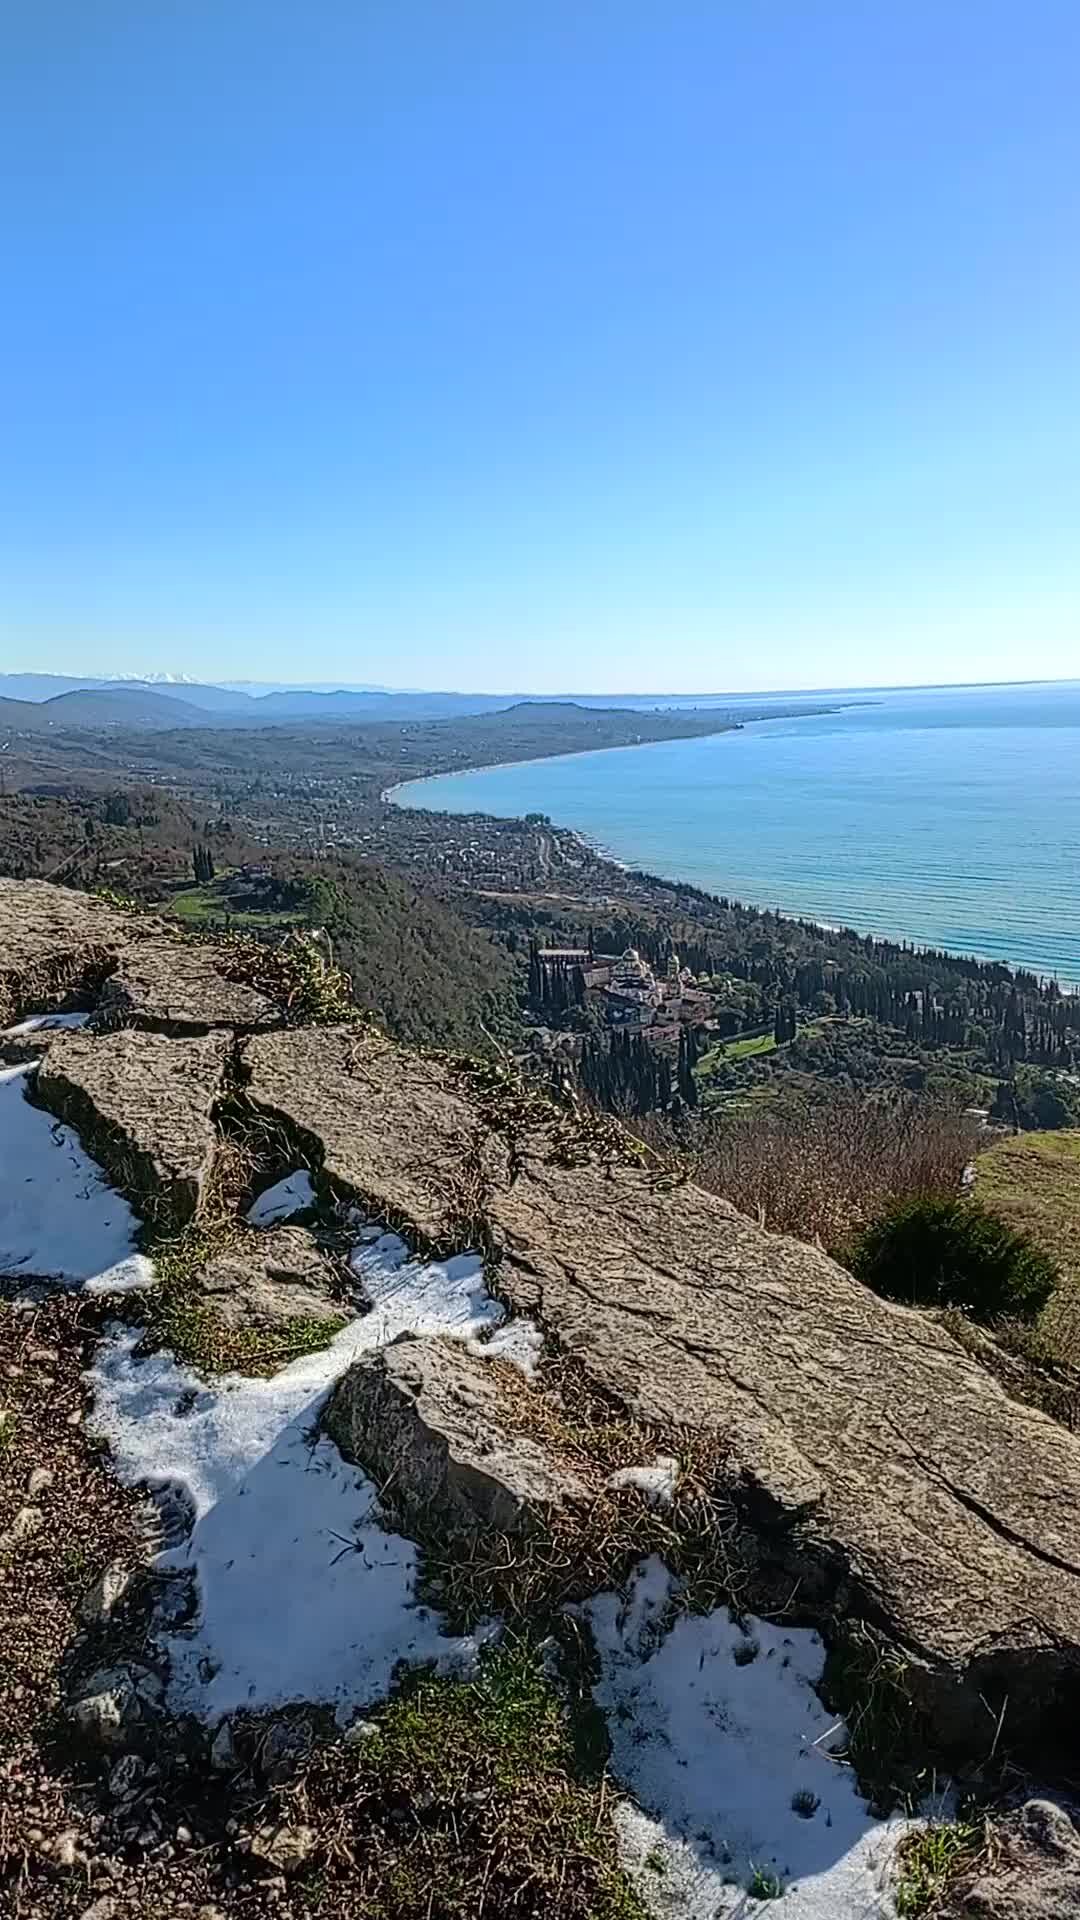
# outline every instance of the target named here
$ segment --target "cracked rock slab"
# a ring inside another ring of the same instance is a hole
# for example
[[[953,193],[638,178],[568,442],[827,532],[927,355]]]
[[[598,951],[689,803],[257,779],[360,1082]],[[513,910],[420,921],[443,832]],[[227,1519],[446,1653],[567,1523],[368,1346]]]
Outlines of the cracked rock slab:
[[[137,916],[121,913],[94,896],[43,882],[0,878],[0,1027],[7,1027],[23,1013],[55,1005],[71,992],[97,986],[141,925]]]
[[[1080,1441],[1043,1414],[1017,1403],[929,1317],[878,1298],[820,1251],[782,1236],[767,1234],[722,1201],[689,1185],[666,1193],[631,1168],[559,1167],[536,1138],[489,1202],[494,1238],[504,1251],[498,1286],[515,1310],[552,1326],[594,1385],[651,1424],[712,1429],[727,1442],[726,1481],[778,1574],[798,1583],[800,1602],[818,1614],[866,1618],[908,1657],[911,1685],[945,1750],[984,1758],[988,1712],[1004,1712],[1003,1739],[1042,1749],[1061,1737],[1080,1707]]]
[[[534,1438],[515,1430],[508,1422],[500,1373],[493,1363],[460,1341],[405,1336],[384,1349],[361,1357],[341,1379],[324,1414],[326,1427],[344,1455],[362,1466],[378,1484],[391,1486],[395,1502],[418,1521],[435,1510],[441,1522],[472,1531],[482,1527],[509,1534],[524,1532],[568,1502],[588,1499],[588,1489],[572,1471],[554,1462]]]
[[[155,1218],[182,1224],[195,1214],[205,1191],[215,1158],[216,1136],[212,1114],[223,1083],[228,1042],[224,1035],[174,1040],[132,1028],[101,1035],[60,1034],[38,1068],[34,1083],[34,1098],[76,1129],[91,1153],[140,1210]]]
[[[441,1072],[419,1058],[357,1027],[291,1029],[252,1039],[245,1050],[250,1100],[269,1117],[284,1121],[313,1146],[329,1178],[363,1199],[370,1196],[389,1218],[434,1243],[446,1236],[455,1186],[459,1185],[478,1119],[468,1102],[450,1088]]]
[[[116,968],[103,987],[94,1023],[101,1026],[136,1026],[176,1034],[204,1034],[220,1027],[248,1031],[278,1024],[279,1016],[270,1000],[246,984],[229,979],[220,971],[212,943],[159,937],[134,940],[122,954]]]
[[[284,1226],[264,1231],[249,1230],[226,1246],[201,1272],[193,1284],[202,1303],[212,1309],[219,1320],[231,1328],[274,1329],[296,1319],[338,1321],[346,1310],[334,1285],[335,1271],[311,1234],[299,1228]]]
[[[860,1617],[898,1649],[942,1751],[958,1760],[983,1760],[1001,1712],[1003,1744],[1042,1757],[1055,1740],[1067,1741],[1080,1709],[1080,1438],[1013,1398],[928,1315],[881,1300],[816,1248],[764,1231],[720,1199],[689,1184],[674,1188],[629,1165],[601,1166],[585,1147],[569,1166],[551,1130],[536,1127],[509,1146],[437,1061],[419,1061],[378,1038],[335,1029],[258,1038],[248,1047],[254,1101],[297,1127],[338,1183],[384,1219],[414,1219],[430,1239],[462,1244],[454,1197],[466,1154],[484,1173],[477,1199],[501,1265],[496,1286],[516,1315],[538,1321],[601,1398],[676,1441],[679,1430],[721,1437],[726,1458],[720,1490],[734,1498],[758,1546],[779,1606],[797,1591],[799,1608],[816,1623]]]

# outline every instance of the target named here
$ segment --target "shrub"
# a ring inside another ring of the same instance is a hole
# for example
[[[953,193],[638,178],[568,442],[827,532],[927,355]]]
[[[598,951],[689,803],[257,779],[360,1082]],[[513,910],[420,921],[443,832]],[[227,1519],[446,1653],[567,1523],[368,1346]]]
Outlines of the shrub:
[[[814,1102],[779,1102],[752,1112],[704,1115],[683,1138],[676,1135],[667,1120],[655,1115],[632,1121],[632,1129],[660,1151],[676,1149],[688,1160],[692,1178],[768,1228],[818,1242],[830,1251],[841,1248],[891,1205],[914,1196],[959,1189],[964,1168],[975,1155],[977,1135],[969,1118],[956,1108],[903,1094],[871,1096],[834,1088]]]
[[[1054,1262],[1025,1234],[1012,1230],[1000,1217],[974,1200],[949,1196],[921,1196],[893,1205],[858,1237],[848,1255],[848,1265],[857,1278],[885,1296],[911,1305],[959,1307],[976,1320],[988,1321],[1006,1313],[1032,1319],[1049,1298],[1060,1277]]]

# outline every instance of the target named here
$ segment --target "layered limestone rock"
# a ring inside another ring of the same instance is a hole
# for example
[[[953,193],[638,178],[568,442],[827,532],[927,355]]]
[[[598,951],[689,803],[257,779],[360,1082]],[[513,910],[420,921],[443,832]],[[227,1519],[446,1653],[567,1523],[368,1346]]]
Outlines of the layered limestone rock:
[[[1003,1737],[1022,1745],[1067,1728],[1080,1708],[1080,1441],[1038,1412],[1017,1403],[942,1329],[918,1313],[880,1300],[823,1254],[799,1242],[765,1233],[720,1200],[690,1185],[670,1189],[632,1166],[568,1165],[541,1128],[508,1149],[497,1134],[485,1140],[483,1207],[501,1263],[497,1287],[515,1309],[540,1320],[600,1395],[660,1430],[705,1429],[726,1441],[726,1479],[775,1570],[778,1602],[797,1587],[800,1605],[818,1619],[863,1617],[903,1650],[941,1742],[969,1756],[987,1747],[1004,1709]],[[483,1130],[483,1119],[443,1068],[345,1030],[259,1038],[249,1048],[252,1099],[299,1129],[332,1175],[391,1219],[415,1214],[422,1193],[425,1230],[434,1239],[453,1231],[447,1203],[465,1144]]]
[[[291,1030],[255,1038],[245,1050],[252,1102],[271,1119],[284,1119],[299,1135],[314,1142],[326,1173],[340,1186],[365,1199],[369,1195],[390,1221],[435,1243],[453,1233],[454,1195],[479,1124],[476,1112],[417,1056],[392,1049],[395,1071],[387,1072],[388,1043],[362,1030],[346,1027]]]
[[[238,1329],[273,1329],[297,1320],[337,1321],[343,1314],[342,1293],[335,1285],[335,1270],[311,1234],[299,1228],[284,1226],[266,1230],[249,1229],[223,1247],[193,1281],[193,1290],[227,1327]]]
[[[358,1462],[379,1484],[391,1487],[396,1505],[415,1522],[424,1523],[434,1510],[439,1527],[473,1532],[484,1526],[509,1535],[526,1531],[567,1502],[588,1500],[588,1489],[572,1471],[557,1464],[537,1441],[515,1429],[501,1373],[487,1358],[458,1341],[406,1336],[359,1359],[339,1381],[325,1415],[325,1425],[346,1457]]]
[[[938,1745],[978,1763],[993,1743],[1046,1764],[1056,1734],[1071,1735],[1080,1706],[1080,1438],[1015,1399],[931,1317],[881,1301],[815,1248],[768,1234],[705,1191],[652,1179],[641,1166],[599,1154],[570,1118],[522,1131],[523,1103],[473,1097],[464,1078],[352,1026],[259,1032],[244,1047],[251,1105],[282,1132],[299,1163],[423,1246],[483,1246],[496,1290],[512,1309],[541,1323],[567,1377],[611,1415],[643,1424],[656,1451],[675,1456],[698,1434],[720,1458],[720,1491],[738,1506],[771,1596],[831,1634],[852,1617],[868,1623],[904,1656],[908,1685],[929,1713]],[[344,1445],[374,1469],[406,1460],[416,1503],[442,1500],[476,1526],[518,1524],[537,1500],[574,1498],[548,1460],[527,1461],[541,1480],[513,1479],[529,1456],[515,1427],[513,1396],[485,1397],[499,1370],[459,1342],[450,1361],[438,1342],[412,1341],[356,1368],[333,1416]],[[37,1098],[80,1130],[88,1147],[145,1209],[172,1222],[191,1216],[205,1190],[216,1146],[213,1115],[232,1038],[227,1031],[179,1038],[127,1027],[110,1033],[58,1033],[37,1071]],[[163,931],[60,888],[6,883],[0,891],[0,971],[8,1019],[135,953],[134,940],[160,941]],[[278,1300],[310,1318],[326,1274],[307,1265],[308,1240],[281,1251]],[[208,1269],[207,1287],[236,1295],[238,1316],[269,1312],[265,1235],[254,1268]]]
[[[54,1005],[71,992],[96,987],[133,936],[139,922],[94,897],[40,881],[17,881],[0,878],[0,1029],[9,1025],[26,1012],[35,1012]]]
[[[171,1040],[154,1033],[126,1029],[106,1034],[59,1033],[36,1071],[34,1098],[77,1129],[89,1149],[146,1214],[180,1224],[196,1213],[213,1168],[217,1138],[211,1114],[222,1089],[229,1039],[222,1035]]]
[[[217,952],[210,943],[154,937],[135,941],[125,951],[103,987],[95,1017],[96,1026],[138,1026],[175,1034],[204,1034],[218,1028],[251,1031],[277,1024],[279,1017],[272,1003],[255,989],[229,978],[219,969]]]

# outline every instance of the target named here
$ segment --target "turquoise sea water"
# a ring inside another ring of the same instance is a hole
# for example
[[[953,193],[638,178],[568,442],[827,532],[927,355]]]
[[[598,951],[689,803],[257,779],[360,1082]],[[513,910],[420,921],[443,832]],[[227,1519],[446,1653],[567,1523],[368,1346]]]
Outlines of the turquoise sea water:
[[[1024,966],[1080,987],[1080,683],[1024,688],[934,690],[858,696],[874,703],[823,717],[753,723],[736,733],[498,767],[413,783],[395,796],[403,805],[510,816],[541,810],[626,863],[760,906]]]

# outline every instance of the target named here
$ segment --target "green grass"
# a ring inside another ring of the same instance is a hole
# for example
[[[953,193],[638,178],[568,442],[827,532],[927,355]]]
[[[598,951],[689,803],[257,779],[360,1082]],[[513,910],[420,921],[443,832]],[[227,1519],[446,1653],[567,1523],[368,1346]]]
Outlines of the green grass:
[[[719,1043],[708,1051],[697,1064],[694,1075],[700,1080],[708,1080],[717,1067],[729,1062],[769,1054],[777,1049],[777,1043],[773,1033],[739,1037]]]
[[[306,1880],[316,1881],[318,1902],[337,1912],[347,1891],[349,1913],[384,1920],[465,1920],[511,1914],[527,1920],[643,1920],[645,1911],[618,1864],[602,1767],[584,1765],[575,1732],[575,1710],[550,1679],[544,1652],[529,1640],[504,1643],[482,1655],[473,1679],[412,1673],[360,1740],[325,1747],[300,1789],[296,1816],[335,1833],[335,1846],[293,1889],[304,1904]]]
[[[1043,1365],[1080,1368],[1080,1129],[1022,1134],[1000,1140],[977,1158],[975,1195],[995,1211],[1014,1229],[1025,1233],[1059,1264],[1060,1281],[1023,1345],[1025,1357]]]
[[[1035,1132],[1002,1139],[977,1158],[975,1193],[1014,1227],[1030,1234],[1056,1259],[1063,1270],[1080,1280],[1080,1129],[1056,1132]]]
[[[930,1823],[901,1844],[894,1896],[898,1920],[920,1920],[935,1913],[957,1875],[975,1862],[982,1844],[982,1831],[978,1825],[965,1821]]]
[[[158,1288],[147,1296],[150,1331],[155,1341],[171,1349],[180,1360],[206,1376],[231,1371],[253,1375],[270,1375],[302,1356],[325,1348],[346,1323],[344,1316],[324,1318],[296,1317],[269,1328],[239,1328],[228,1325],[198,1298],[198,1277],[206,1265],[228,1245],[233,1230],[228,1220],[204,1224],[192,1223],[178,1235],[148,1245],[158,1278]]]
[[[193,928],[220,923],[227,919],[240,930],[244,927],[286,927],[302,923],[304,915],[296,910],[243,908],[233,904],[223,886],[235,870],[223,869],[210,884],[188,886],[172,895],[163,910]]]
[[[218,891],[218,882],[205,886],[196,886],[174,894],[164,908],[167,914],[192,927],[220,923],[228,919],[231,925],[239,929],[246,927],[287,927],[299,924],[303,915],[286,910],[253,910],[234,907],[226,895]]]

